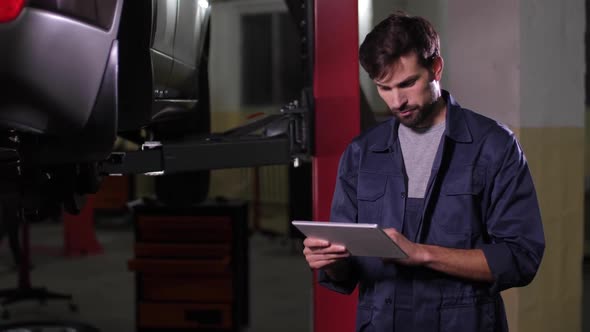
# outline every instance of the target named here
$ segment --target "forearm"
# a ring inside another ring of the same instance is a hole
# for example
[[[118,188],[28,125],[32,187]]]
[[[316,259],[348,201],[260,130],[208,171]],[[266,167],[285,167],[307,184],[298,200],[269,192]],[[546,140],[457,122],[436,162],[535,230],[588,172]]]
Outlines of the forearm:
[[[494,280],[492,273],[482,250],[478,249],[469,249],[471,250],[446,248],[438,246],[428,245],[421,245],[424,255],[424,266],[434,270],[448,274],[453,276],[476,281],[489,282],[493,282]]]

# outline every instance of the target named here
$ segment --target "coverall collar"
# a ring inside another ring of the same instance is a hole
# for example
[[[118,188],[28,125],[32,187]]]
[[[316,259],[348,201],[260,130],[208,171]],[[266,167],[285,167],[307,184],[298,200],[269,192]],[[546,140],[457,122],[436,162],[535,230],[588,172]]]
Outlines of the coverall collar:
[[[448,138],[460,143],[468,143],[472,142],[472,136],[462,111],[461,107],[448,91],[444,90],[440,90],[447,105],[446,123],[445,134]],[[391,126],[390,134],[387,141],[379,142],[374,144],[369,148],[373,152],[379,152],[392,151],[398,138],[398,130],[400,123],[396,118],[392,117],[389,121]]]

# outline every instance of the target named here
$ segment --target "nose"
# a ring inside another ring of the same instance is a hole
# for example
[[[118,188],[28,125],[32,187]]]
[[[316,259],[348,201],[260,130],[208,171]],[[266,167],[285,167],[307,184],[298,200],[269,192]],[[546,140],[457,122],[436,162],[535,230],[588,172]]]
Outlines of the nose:
[[[407,99],[405,95],[398,89],[392,89],[391,92],[391,97],[390,109],[395,110],[402,110],[406,107],[407,103]]]

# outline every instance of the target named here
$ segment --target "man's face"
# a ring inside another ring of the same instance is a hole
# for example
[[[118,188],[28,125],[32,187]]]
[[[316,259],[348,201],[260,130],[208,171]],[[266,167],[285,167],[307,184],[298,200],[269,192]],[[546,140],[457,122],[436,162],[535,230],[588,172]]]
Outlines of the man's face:
[[[404,125],[411,128],[424,128],[432,126],[445,120],[446,109],[443,104],[436,102],[440,99],[441,95],[439,82],[442,74],[442,59],[438,58],[434,61],[433,68],[426,68],[419,64],[417,55],[413,52],[410,54],[400,57],[398,61],[388,68],[388,72],[386,76],[379,80],[374,80],[380,95],[396,118]]]

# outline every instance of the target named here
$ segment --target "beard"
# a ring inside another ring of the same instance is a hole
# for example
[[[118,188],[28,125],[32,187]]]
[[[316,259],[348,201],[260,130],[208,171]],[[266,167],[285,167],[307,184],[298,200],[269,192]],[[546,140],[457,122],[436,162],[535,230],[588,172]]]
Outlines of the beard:
[[[395,118],[403,125],[409,128],[416,129],[422,128],[426,128],[430,127],[437,111],[437,101],[435,100],[425,105],[417,106],[406,106],[403,111],[397,110],[392,111]],[[409,114],[401,114],[408,110]]]
[[[444,107],[444,101],[441,95],[440,88],[437,82],[431,80],[423,92],[426,97],[425,99],[425,103],[421,105],[406,105],[401,109],[392,110],[394,117],[403,125],[409,128],[413,129],[428,128],[432,126],[435,119],[439,113]]]

